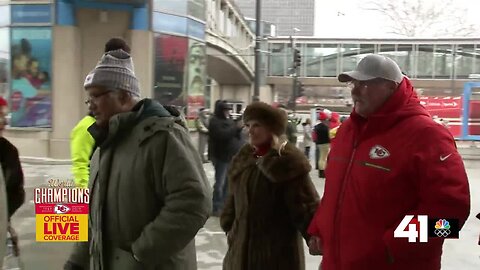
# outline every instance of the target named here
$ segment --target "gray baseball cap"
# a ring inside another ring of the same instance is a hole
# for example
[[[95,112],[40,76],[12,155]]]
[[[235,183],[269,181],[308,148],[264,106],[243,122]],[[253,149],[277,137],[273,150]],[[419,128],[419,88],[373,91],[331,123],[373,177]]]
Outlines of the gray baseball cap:
[[[354,80],[361,81],[365,81],[380,78],[399,83],[403,80],[404,75],[402,74],[401,70],[397,64],[391,59],[385,56],[376,54],[370,54],[363,58],[358,64],[355,70],[342,73],[338,75],[338,80],[341,82],[348,82]]]

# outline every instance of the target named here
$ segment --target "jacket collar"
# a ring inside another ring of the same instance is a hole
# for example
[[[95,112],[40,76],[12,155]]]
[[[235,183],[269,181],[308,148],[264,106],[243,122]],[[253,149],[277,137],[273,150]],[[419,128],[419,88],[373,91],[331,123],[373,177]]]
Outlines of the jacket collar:
[[[254,148],[248,144],[242,147],[238,154],[234,158],[232,162],[233,165],[229,174],[230,179],[234,180],[241,173],[249,167],[256,165],[265,176],[272,182],[284,182],[294,180],[310,172],[311,166],[308,160],[302,152],[292,144],[288,143],[279,155],[277,150],[271,149],[265,156],[258,158],[254,158]]]
[[[107,129],[99,127],[96,123],[92,124],[88,129],[89,132],[95,140],[97,146],[106,147],[111,144],[114,140],[119,138],[122,135],[132,130],[136,125],[152,116],[165,117],[172,117],[172,114],[164,107],[155,101],[150,99],[143,99],[134,106],[131,111],[117,114],[113,116],[109,121],[109,125]]]
[[[405,77],[395,92],[384,104],[379,110],[367,118],[364,118],[353,111],[350,118],[355,129],[356,133],[360,135],[359,139],[366,138],[387,130],[397,123],[409,117],[423,115],[428,117],[430,116],[426,109],[421,105],[412,85],[408,78]]]

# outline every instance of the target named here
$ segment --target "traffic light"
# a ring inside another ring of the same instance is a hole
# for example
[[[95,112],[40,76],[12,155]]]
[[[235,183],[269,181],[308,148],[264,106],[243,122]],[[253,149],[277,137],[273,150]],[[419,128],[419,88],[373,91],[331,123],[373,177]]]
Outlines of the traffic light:
[[[300,97],[305,96],[305,89],[306,91],[304,84],[302,82],[298,81],[297,83],[295,96],[296,98]]]
[[[295,48],[293,54],[294,58],[293,61],[294,67],[299,67],[301,64],[301,57],[300,50]]]

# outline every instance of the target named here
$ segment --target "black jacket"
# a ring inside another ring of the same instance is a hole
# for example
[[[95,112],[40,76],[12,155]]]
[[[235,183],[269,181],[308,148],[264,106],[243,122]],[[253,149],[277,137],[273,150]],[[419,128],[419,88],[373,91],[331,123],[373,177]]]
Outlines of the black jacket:
[[[325,144],[330,143],[329,132],[329,127],[325,124],[321,122],[314,127],[314,131],[316,134],[316,138],[315,143],[318,144]]]
[[[15,212],[24,202],[25,198],[24,181],[24,177],[20,162],[17,148],[6,139],[0,136],[0,161],[4,175],[7,196],[8,208],[8,217],[10,218]]]
[[[208,130],[209,128],[209,157],[214,159],[229,162],[241,147],[241,128],[231,119],[226,118],[223,111],[227,108],[227,104],[224,102],[217,102],[215,109],[214,114],[210,120]]]

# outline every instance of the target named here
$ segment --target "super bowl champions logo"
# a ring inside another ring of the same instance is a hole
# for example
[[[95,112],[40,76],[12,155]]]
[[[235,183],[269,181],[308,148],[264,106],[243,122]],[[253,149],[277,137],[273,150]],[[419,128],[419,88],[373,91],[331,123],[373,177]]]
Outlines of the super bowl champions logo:
[[[58,182],[54,182],[50,179],[49,183],[50,187],[34,189],[34,198],[36,217],[36,240],[40,242],[77,242],[88,241],[88,234],[89,190],[84,188],[79,188],[71,187],[71,185],[65,184],[58,185]]]

